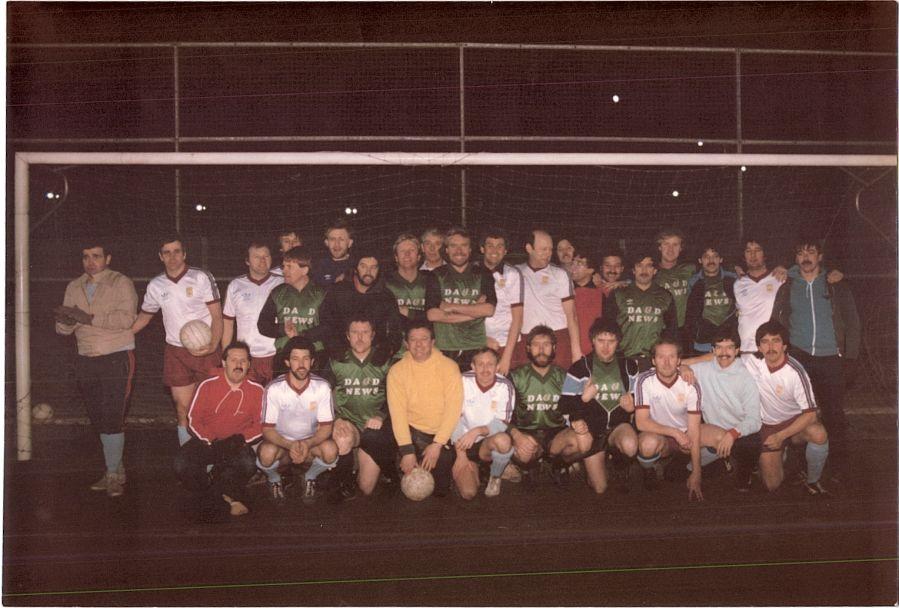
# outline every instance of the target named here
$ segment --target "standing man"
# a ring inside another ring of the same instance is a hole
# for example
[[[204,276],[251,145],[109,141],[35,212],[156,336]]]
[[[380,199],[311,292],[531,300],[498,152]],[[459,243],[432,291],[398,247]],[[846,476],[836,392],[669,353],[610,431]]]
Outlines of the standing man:
[[[679,454],[689,455],[692,469],[687,480],[688,499],[702,500],[701,482],[702,474],[700,454],[702,426],[701,389],[688,383],[677,373],[680,362],[680,344],[675,340],[663,337],[652,347],[652,360],[654,368],[640,374],[636,379],[634,393],[636,426],[639,431],[638,440],[638,461],[644,470],[644,484],[647,489],[654,489],[658,482],[657,464],[660,459]]]
[[[583,455],[588,483],[598,495],[604,493],[609,485],[606,467],[607,454],[613,453],[620,491],[627,492],[628,472],[637,453],[637,435],[632,423],[634,404],[633,397],[629,394],[630,382],[623,357],[616,356],[621,337],[620,327],[612,320],[598,317],[589,329],[592,342],[592,352],[573,364],[566,376],[560,401],[561,411],[569,415],[571,426],[577,436],[579,450]]]
[[[278,233],[279,251],[283,259],[283,255],[292,248],[302,246],[303,242],[299,232],[291,228],[287,228]],[[283,276],[281,264],[270,269],[273,275]]]
[[[579,324],[574,302],[574,287],[569,275],[560,267],[550,263],[553,250],[552,238],[547,232],[539,229],[531,232],[530,239],[525,248],[528,255],[528,262],[517,266],[522,276],[524,284],[524,308],[522,332],[526,334],[539,325],[546,325],[554,331],[556,339],[556,362],[565,369],[582,356],[579,338]],[[526,344],[520,340],[513,355],[513,365],[527,362]]]
[[[595,258],[590,252],[576,252],[570,266],[570,273],[574,286],[574,296],[575,307],[578,319],[580,347],[582,353],[589,353],[592,349],[592,341],[589,334],[589,329],[595,320],[602,316],[604,296],[603,290],[598,287],[594,278],[596,266]]]
[[[593,277],[598,280],[598,286],[602,288],[605,296],[609,295],[611,291],[617,288],[625,286],[631,282],[625,278],[625,271],[624,254],[616,248],[611,248],[602,251],[600,259],[600,265],[598,274]]]
[[[124,494],[125,472],[122,460],[124,445],[124,419],[134,371],[134,336],[130,329],[136,318],[137,297],[132,281],[124,275],[109,268],[111,255],[106,245],[94,241],[84,244],[81,253],[84,274],[67,285],[62,306],[54,309],[56,334],[65,335],[75,334],[78,352],[75,362],[75,372],[79,389],[83,396],[92,425],[99,434],[107,472],[90,487],[95,491],[105,491],[110,498]]]
[[[518,340],[523,322],[523,285],[520,272],[517,268],[503,262],[510,245],[508,234],[504,231],[496,228],[489,228],[482,237],[480,250],[483,256],[483,266],[492,273],[497,300],[493,315],[485,319],[485,328],[487,336],[487,346],[501,354],[496,373],[507,375],[510,370],[514,347]]]
[[[736,328],[737,322],[735,307],[734,285],[736,278],[735,274],[722,270],[720,248],[717,243],[711,242],[704,245],[700,259],[701,271],[691,278],[683,337],[684,347],[700,352],[708,352],[712,350],[711,338],[719,328]]]
[[[179,444],[183,445],[190,439],[187,414],[197,383],[209,377],[220,362],[219,346],[223,335],[223,318],[219,291],[213,275],[206,270],[187,266],[187,251],[179,234],[162,239],[158,255],[165,267],[165,272],[149,281],[140,312],[131,329],[135,335],[144,328],[158,311],[162,311],[166,337],[163,374],[164,383],[169,386],[176,406]],[[180,330],[185,323],[198,319],[210,325],[212,337],[209,346],[199,351],[190,351],[180,342]]]
[[[349,348],[343,357],[330,359],[330,370],[333,381],[337,418],[334,424],[333,436],[340,457],[334,473],[339,485],[332,495],[332,500],[338,502],[355,496],[355,485],[352,478],[353,468],[353,450],[358,447],[358,486],[364,495],[371,495],[382,472],[390,479],[396,480],[396,446],[387,410],[386,391],[386,378],[389,366],[389,356],[377,353],[373,347],[377,337],[374,323],[365,314],[356,314],[349,317],[346,333]]]
[[[320,310],[325,297],[325,289],[312,283],[310,278],[311,264],[309,253],[302,247],[295,247],[284,254],[283,272],[284,282],[272,288],[259,314],[257,321],[257,329],[262,336],[274,339],[274,348],[280,351],[290,338],[300,335],[305,335],[314,341],[317,351],[323,351],[327,329],[320,324]]]
[[[703,418],[707,424],[703,425],[702,444],[707,447],[701,451],[701,465],[705,466],[717,459],[733,457],[736,464],[734,483],[737,490],[743,492],[749,491],[752,471],[758,458],[761,445],[759,431],[761,427],[759,391],[740,354],[740,338],[733,327],[718,327],[712,338],[713,352],[698,359],[685,361],[693,371],[703,394]]]
[[[245,261],[249,272],[236,278],[228,285],[223,312],[223,327],[222,344],[223,351],[235,339],[249,344],[251,354],[249,375],[253,381],[265,385],[273,378],[273,361],[276,350],[274,338],[261,335],[258,330],[258,319],[272,289],[284,282],[283,275],[279,276],[270,272],[272,258],[268,246],[260,241],[254,241],[249,244]]]
[[[655,283],[669,291],[674,298],[677,314],[677,326],[678,330],[684,327],[690,279],[696,272],[696,266],[691,263],[680,261],[684,243],[684,234],[679,228],[669,227],[660,231],[656,237],[656,241],[660,255],[657,273],[655,277]]]
[[[734,285],[735,306],[738,313],[738,327],[743,353],[756,352],[755,334],[759,326],[771,319],[776,295],[778,290],[783,283],[783,278],[768,270],[763,242],[756,237],[750,236],[743,239],[742,245],[746,270],[746,274],[739,278]]]
[[[860,345],[860,323],[853,295],[845,282],[828,283],[823,267],[824,251],[822,242],[814,239],[801,239],[795,245],[796,265],[788,271],[788,280],[777,293],[772,317],[788,328],[792,353],[808,374],[817,395],[824,425],[833,441],[833,465],[841,467],[845,465],[846,437],[846,423],[842,401],[845,388],[844,363],[853,366],[858,357]]]
[[[656,271],[654,258],[648,252],[638,252],[633,259],[634,282],[627,286],[615,290],[611,293],[604,310],[604,316],[616,322],[622,330],[621,351],[629,360],[632,375],[636,375],[636,371],[647,371],[651,365],[649,355],[653,346],[663,334],[669,337],[676,336],[677,330],[676,309],[673,296],[665,289],[653,282]]]
[[[417,466],[433,472],[435,483],[434,495],[439,497],[448,495],[452,481],[453,451],[448,443],[462,411],[463,392],[461,374],[457,364],[434,348],[435,340],[430,323],[425,320],[411,320],[407,326],[405,337],[406,352],[402,359],[391,367],[387,377],[387,400],[394,434],[401,458],[400,467],[404,475],[408,475]]]
[[[338,220],[326,227],[324,243],[329,253],[314,262],[311,277],[316,285],[326,288],[349,277],[349,272],[353,266],[353,262],[350,251],[353,245],[353,231],[350,225],[344,220]]]
[[[262,427],[263,441],[258,450],[257,464],[268,477],[268,486],[272,498],[277,504],[284,500],[282,479],[278,469],[291,463],[295,465],[310,464],[304,476],[303,503],[310,504],[318,500],[317,477],[322,473],[335,467],[338,457],[337,446],[331,438],[334,416],[334,410],[331,388],[327,381],[312,373],[315,347],[307,336],[293,336],[281,350],[289,372],[273,380],[265,389],[263,400],[263,420]]]
[[[571,239],[564,237],[560,237],[556,244],[555,250],[556,258],[558,265],[568,272],[571,273],[571,266],[576,254],[576,249]]]
[[[758,352],[753,356],[744,354],[742,358],[750,373],[756,381],[760,397],[762,426],[760,433],[762,448],[759,465],[762,481],[771,493],[779,488],[784,478],[782,452],[787,445],[805,445],[806,468],[803,487],[810,496],[820,496],[828,493],[819,482],[829,453],[828,433],[819,420],[815,398],[809,378],[800,364],[786,353],[789,345],[789,331],[777,321],[761,324],[756,333]]]
[[[479,485],[479,463],[489,464],[490,473],[484,496],[497,497],[501,491],[501,476],[513,455],[511,438],[506,432],[515,403],[515,390],[511,382],[497,373],[498,356],[495,350],[485,346],[473,356],[472,369],[462,374],[464,397],[461,417],[452,435],[452,439],[456,454],[453,470],[453,479],[463,499],[470,500],[476,496]]]
[[[175,459],[175,472],[181,482],[195,497],[193,504],[199,507],[201,517],[228,511],[235,516],[246,515],[246,486],[256,470],[256,455],[252,446],[261,439],[262,386],[248,379],[251,355],[248,344],[238,341],[224,348],[222,357],[223,369],[217,370],[217,374],[199,384],[191,404],[188,416],[194,437],[181,447]]]
[[[400,314],[409,319],[425,318],[426,314],[425,304],[426,286],[426,272],[419,269],[421,244],[418,237],[410,233],[401,233],[394,242],[393,248],[396,270],[388,276],[385,283],[386,287],[395,297]]]
[[[448,263],[429,273],[426,294],[427,319],[434,323],[437,347],[447,356],[456,361],[461,369],[469,369],[474,352],[487,344],[485,318],[493,316],[497,300],[493,276],[488,270],[471,263],[471,237],[463,228],[452,228],[446,234],[446,252]]]
[[[387,290],[380,278],[380,265],[376,256],[368,252],[362,252],[357,256],[355,265],[349,272],[351,277],[332,287],[326,295],[321,307],[321,323],[328,333],[328,344],[329,352],[342,353],[347,346],[345,340],[347,324],[350,318],[364,313],[373,323],[375,332],[379,337],[379,350],[384,350],[386,357],[390,357],[399,349],[403,333],[403,318],[399,311],[395,296]]]
[[[424,260],[420,268],[422,270],[431,271],[445,264],[442,254],[444,243],[444,233],[435,227],[429,227],[421,234],[421,248]]]

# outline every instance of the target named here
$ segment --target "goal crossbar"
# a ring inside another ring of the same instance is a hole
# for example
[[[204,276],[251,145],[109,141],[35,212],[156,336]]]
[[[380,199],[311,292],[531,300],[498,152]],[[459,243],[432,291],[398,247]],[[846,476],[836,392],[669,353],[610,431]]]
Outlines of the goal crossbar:
[[[15,329],[17,448],[17,461],[30,460],[32,451],[31,428],[31,362],[29,290],[29,165],[167,165],[171,166],[226,165],[317,165],[478,166],[724,166],[897,167],[897,155],[845,154],[841,155],[807,154],[616,153],[471,153],[449,152],[421,153],[395,152],[327,152],[16,152],[15,158],[14,186],[15,190],[14,230],[15,274]]]

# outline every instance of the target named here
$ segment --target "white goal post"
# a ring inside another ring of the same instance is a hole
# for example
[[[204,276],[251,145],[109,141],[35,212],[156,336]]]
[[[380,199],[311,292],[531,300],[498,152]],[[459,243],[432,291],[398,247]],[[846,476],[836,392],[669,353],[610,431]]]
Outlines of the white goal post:
[[[489,153],[319,152],[300,153],[276,152],[19,152],[15,154],[14,184],[15,188],[14,229],[16,401],[17,433],[17,461],[29,461],[32,455],[31,418],[31,361],[29,291],[29,169],[31,165],[156,165],[163,166],[218,165],[330,165],[521,166],[717,166],[897,167],[897,155],[746,154],[664,153]]]

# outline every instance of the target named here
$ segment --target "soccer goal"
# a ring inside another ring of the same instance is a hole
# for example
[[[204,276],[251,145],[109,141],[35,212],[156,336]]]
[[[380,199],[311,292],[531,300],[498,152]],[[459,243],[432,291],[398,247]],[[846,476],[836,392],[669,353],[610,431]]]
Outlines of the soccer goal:
[[[865,171],[896,169],[896,155],[516,153],[369,153],[347,152],[281,153],[20,152],[15,155],[15,326],[17,460],[32,458],[32,359],[39,351],[32,342],[32,230],[33,201],[44,194],[32,191],[30,174],[35,167],[65,167],[68,171],[84,170],[111,202],[101,210],[105,235],[115,234],[125,245],[134,245],[140,231],[147,241],[181,226],[172,214],[154,212],[175,195],[183,197],[182,212],[193,214],[186,233],[203,233],[203,260],[220,280],[242,265],[241,245],[250,234],[273,233],[277,227],[301,226],[315,237],[331,218],[343,213],[356,224],[359,242],[386,252],[399,231],[419,232],[428,224],[464,223],[475,235],[486,225],[504,227],[518,243],[535,226],[545,227],[557,237],[575,238],[580,243],[612,242],[622,248],[650,243],[660,224],[676,224],[697,240],[708,234],[736,242],[744,233],[764,231],[771,239],[788,238],[801,224],[820,227],[823,234],[840,226],[844,204],[866,179],[855,179]],[[43,225],[41,245],[56,251],[63,249],[71,223],[50,221]],[[125,168],[141,177],[115,178],[114,171]],[[176,168],[181,179],[172,191]]]

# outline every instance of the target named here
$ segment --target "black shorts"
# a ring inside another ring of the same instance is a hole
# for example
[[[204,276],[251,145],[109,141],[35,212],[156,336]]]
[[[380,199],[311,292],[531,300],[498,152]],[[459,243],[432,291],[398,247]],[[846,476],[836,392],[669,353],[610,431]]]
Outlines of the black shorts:
[[[368,454],[383,471],[387,467],[395,466],[397,450],[397,446],[389,418],[384,420],[380,429],[374,429],[364,428],[360,430],[360,439],[359,448]]]
[[[529,435],[535,438],[542,449],[544,454],[548,454],[552,441],[557,435],[568,427],[564,426],[556,427],[538,429],[517,429],[521,432]]]
[[[484,440],[478,442],[472,445],[466,452],[467,459],[476,464],[479,464],[481,461],[479,454],[480,448],[482,445]]]

